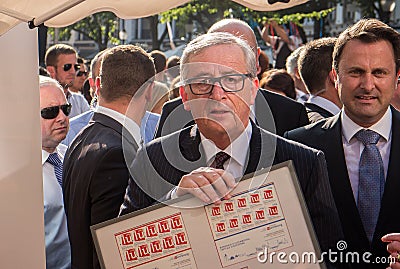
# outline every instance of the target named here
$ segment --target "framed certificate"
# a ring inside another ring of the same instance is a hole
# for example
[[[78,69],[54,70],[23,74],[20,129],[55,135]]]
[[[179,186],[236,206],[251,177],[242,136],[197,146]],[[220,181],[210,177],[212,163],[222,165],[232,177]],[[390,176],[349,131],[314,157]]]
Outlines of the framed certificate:
[[[251,269],[256,268],[316,268],[326,268],[324,264],[318,262],[320,255],[319,247],[292,163],[288,161],[268,169],[261,170],[250,176],[244,177],[233,190],[231,199],[222,201],[219,205],[212,204],[204,206],[190,207],[190,203],[198,204],[197,198],[171,200],[168,205],[161,204],[92,226],[92,233],[98,255],[102,268],[113,269],[172,268],[176,269],[203,268]]]

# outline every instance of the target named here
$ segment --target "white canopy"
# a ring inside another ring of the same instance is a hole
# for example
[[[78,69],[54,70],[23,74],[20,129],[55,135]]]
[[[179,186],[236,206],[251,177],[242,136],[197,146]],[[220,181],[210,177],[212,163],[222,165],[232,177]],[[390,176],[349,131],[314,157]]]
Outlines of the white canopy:
[[[0,0],[0,58],[3,63],[0,67],[0,85],[1,93],[0,106],[1,110],[0,117],[0,228],[0,268],[45,268],[43,201],[41,154],[38,72],[38,50],[37,29],[32,30],[28,28],[26,23],[31,21],[34,27],[43,23],[48,26],[62,27],[73,23],[91,14],[101,11],[111,11],[122,18],[134,18],[147,16],[158,13],[188,2],[187,0],[11,0]],[[255,10],[276,10],[286,8],[303,3],[309,0],[233,0]]]
[[[32,25],[36,26],[42,23],[48,26],[55,27],[61,27],[69,25],[91,14],[102,11],[110,11],[116,14],[119,18],[129,19],[148,16],[156,14],[189,2],[189,0],[33,0],[2,0],[0,4],[0,36],[21,22],[32,22]],[[309,0],[232,0],[238,3],[255,10],[266,11],[278,10],[287,8],[307,2]]]

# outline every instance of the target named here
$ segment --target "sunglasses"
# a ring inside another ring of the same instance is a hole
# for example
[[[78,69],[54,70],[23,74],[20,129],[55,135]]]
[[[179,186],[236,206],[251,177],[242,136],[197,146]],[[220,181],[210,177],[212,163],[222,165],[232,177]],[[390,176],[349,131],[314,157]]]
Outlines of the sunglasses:
[[[48,107],[42,109],[41,112],[41,117],[44,119],[53,119],[57,117],[61,107],[61,109],[66,116],[67,116],[70,114],[72,105],[70,104],[64,104],[64,105]]]
[[[86,71],[78,71],[76,75],[78,77],[80,77],[84,75],[85,76],[89,75],[88,74],[88,72]]]
[[[64,64],[63,66],[63,70],[66,72],[70,70],[72,67],[73,66],[76,72],[77,71],[80,69],[80,64]]]

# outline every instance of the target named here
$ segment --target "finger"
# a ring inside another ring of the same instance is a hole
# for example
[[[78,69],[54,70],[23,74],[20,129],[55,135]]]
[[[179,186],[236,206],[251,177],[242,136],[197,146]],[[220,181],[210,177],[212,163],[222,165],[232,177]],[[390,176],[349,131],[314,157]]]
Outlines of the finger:
[[[209,197],[201,190],[198,182],[200,182],[202,177],[205,185],[207,181],[201,174],[197,175],[188,174],[188,175],[183,176],[181,180],[178,185],[178,187],[176,193],[179,197],[187,193],[191,193],[193,195],[197,197],[201,200],[206,203],[210,203]]]
[[[194,195],[199,198],[206,203],[213,202],[220,200],[220,198],[214,189],[209,180],[205,175],[209,173],[210,172],[206,173],[200,173],[190,174],[183,177],[179,187],[184,188],[185,188],[185,191],[190,193]],[[218,174],[214,172],[214,173],[218,175]]]
[[[235,187],[237,184],[236,180],[235,179],[232,174],[226,171],[222,170],[222,174],[221,172],[220,174],[222,177],[227,186],[231,189]]]
[[[395,253],[400,252],[400,242],[398,241],[394,241],[390,243],[387,246],[387,251],[390,253]]]
[[[230,192],[230,189],[225,182],[223,178],[219,173],[215,172],[210,172],[212,173],[205,173],[204,175],[212,185],[212,186],[214,189],[218,194],[218,199],[220,199],[226,195]]]
[[[400,241],[400,233],[390,233],[392,234],[388,234],[382,237],[381,240],[384,242],[399,241]]]
[[[215,203],[220,201],[221,197],[214,188],[214,186],[208,182],[208,183],[201,186],[201,190],[205,193],[210,200],[210,201]]]
[[[192,194],[194,196],[198,198],[205,203],[207,203],[207,204],[211,202],[210,198],[207,195],[202,189],[198,187],[199,188],[192,188],[187,191]]]

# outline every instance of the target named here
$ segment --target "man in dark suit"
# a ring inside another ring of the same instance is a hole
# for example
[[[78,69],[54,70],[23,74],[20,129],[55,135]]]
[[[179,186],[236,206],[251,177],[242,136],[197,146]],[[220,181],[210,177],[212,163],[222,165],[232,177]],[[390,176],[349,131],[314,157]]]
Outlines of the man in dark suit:
[[[331,37],[329,38],[322,38],[311,41],[305,45],[299,56],[298,63],[299,72],[302,79],[307,90],[311,95],[308,101],[304,103],[306,108],[309,120],[312,123],[325,118],[333,116],[340,112],[342,105],[335,87],[334,78],[332,71],[332,55],[336,39],[336,38]]]
[[[369,258],[370,264],[363,263],[353,264],[353,268],[386,268],[388,264],[381,263],[375,258],[384,259],[387,255],[385,246],[381,241],[381,237],[390,232],[399,232],[400,217],[398,213],[398,191],[400,187],[398,162],[400,158],[400,113],[390,106],[390,101],[397,84],[397,78],[400,67],[400,34],[385,24],[374,19],[360,21],[342,33],[337,40],[333,55],[333,71],[337,88],[343,104],[343,110],[337,115],[317,123],[288,132],[287,137],[323,151],[326,157],[330,182],[347,244],[347,251],[359,253],[360,257],[367,252],[374,254]],[[375,136],[377,140],[367,143],[361,137],[363,133],[368,133],[371,137]]]
[[[219,201],[221,197],[229,198],[229,192],[235,184],[234,178],[239,178],[245,174],[288,160],[293,160],[304,195],[319,242],[324,251],[335,247],[341,236],[338,217],[329,186],[323,153],[296,143],[290,142],[258,127],[249,118],[250,110],[249,106],[253,104],[258,88],[258,80],[256,74],[255,55],[245,41],[227,33],[211,33],[196,38],[185,48],[181,60],[181,82],[180,93],[186,109],[192,112],[196,125],[192,126],[155,140],[146,145],[138,154],[130,169],[132,175],[121,211],[122,215],[148,206],[166,196],[174,198],[190,192],[206,203]],[[226,52],[231,56],[227,57]]]
[[[301,104],[288,98],[264,89],[260,89],[257,95],[253,112],[255,112],[255,120],[259,126],[271,132],[281,135],[286,131],[300,127],[309,123],[305,107]],[[159,124],[155,137],[166,135],[181,129],[185,126],[193,125],[193,119],[191,113],[184,110],[182,103],[182,99],[178,98],[164,104]],[[209,33],[214,32],[227,32],[245,40],[252,49],[256,56],[256,60],[257,73],[260,69],[258,59],[260,53],[260,49],[257,45],[257,41],[253,31],[247,23],[236,19],[225,19],[216,23],[210,28]],[[225,52],[226,55],[230,52]]]
[[[96,78],[98,105],[97,109],[88,125],[74,140],[66,153],[63,172],[63,192],[72,256],[72,268],[100,268],[90,230],[90,226],[118,216],[119,209],[128,183],[129,173],[126,163],[131,163],[140,144],[140,124],[145,111],[145,107],[152,94],[147,88],[140,88],[147,80],[155,75],[155,68],[152,60],[146,52],[140,48],[132,45],[113,47],[104,54],[100,71],[100,76]]]

